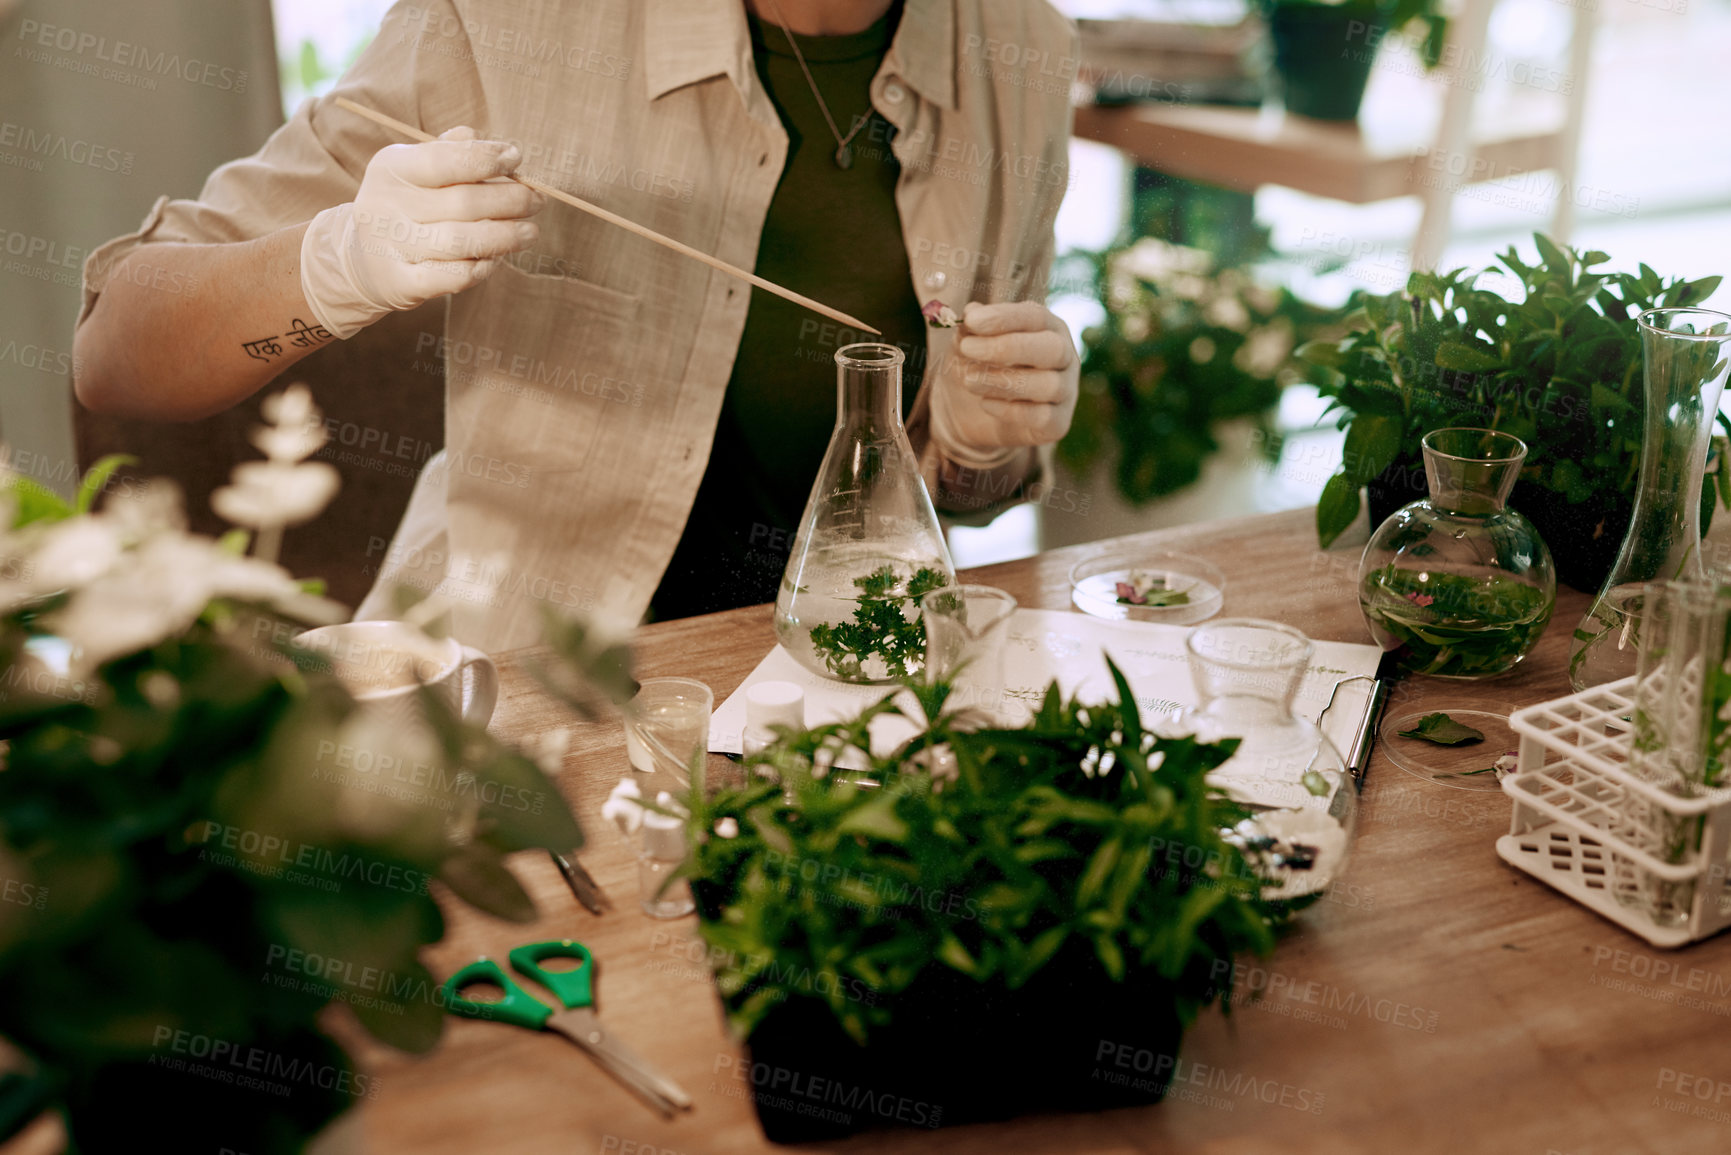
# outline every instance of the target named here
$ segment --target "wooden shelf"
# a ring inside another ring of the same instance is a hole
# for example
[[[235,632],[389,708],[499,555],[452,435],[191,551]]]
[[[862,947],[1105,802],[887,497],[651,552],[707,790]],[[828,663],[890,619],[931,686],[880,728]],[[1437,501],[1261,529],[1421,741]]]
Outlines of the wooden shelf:
[[[1114,108],[1087,106],[1075,109],[1075,136],[1115,146],[1144,166],[1179,177],[1244,192],[1271,184],[1357,204],[1422,193],[1426,182],[1456,183],[1465,164],[1431,156],[1436,110],[1424,109],[1370,126],[1334,123],[1246,108],[1175,104],[1149,104]],[[1510,109],[1476,135],[1473,183],[1556,167],[1560,159],[1561,118],[1554,109]]]

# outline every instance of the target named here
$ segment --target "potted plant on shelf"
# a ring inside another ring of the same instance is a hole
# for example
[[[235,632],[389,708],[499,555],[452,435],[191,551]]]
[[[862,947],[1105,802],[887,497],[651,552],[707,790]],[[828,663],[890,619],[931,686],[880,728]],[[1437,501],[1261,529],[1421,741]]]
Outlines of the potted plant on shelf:
[[[1491,427],[1518,436],[1530,451],[1509,504],[1531,519],[1552,551],[1562,583],[1591,592],[1602,584],[1628,527],[1638,470],[1644,397],[1641,342],[1636,318],[1648,308],[1697,304],[1715,292],[1721,277],[1664,280],[1644,263],[1638,273],[1595,272],[1610,256],[1599,251],[1580,252],[1535,233],[1539,261],[1529,266],[1512,247],[1497,261],[1522,290],[1517,300],[1478,284],[1482,274],[1461,269],[1444,274],[1414,272],[1402,293],[1357,296],[1352,332],[1342,340],[1311,342],[1298,351],[1318,389],[1342,412],[1339,425],[1347,431],[1342,468],[1326,483],[1317,510],[1318,537],[1325,548],[1356,519],[1362,488],[1368,487],[1372,525],[1426,491],[1419,440],[1431,430],[1451,426]],[[1720,439],[1712,469],[1718,484],[1703,488],[1703,513],[1710,516],[1715,495],[1731,504],[1731,466]]]
[[[775,1141],[818,1139],[883,1125],[937,1126],[1041,1110],[1099,1108],[1160,1100],[1185,1027],[1210,1003],[1229,1000],[1231,962],[1238,953],[1271,951],[1277,927],[1299,904],[1263,900],[1254,839],[1248,852],[1223,833],[1251,816],[1204,780],[1239,744],[1157,736],[1144,728],[1128,685],[1114,665],[1120,705],[1063,701],[1054,685],[1025,729],[971,729],[963,715],[944,713],[948,687],[912,685],[928,728],[887,757],[868,757],[863,772],[836,769],[839,752],[869,750],[872,719],[902,712],[888,699],[847,723],[785,733],[770,749],[746,759],[743,783],[708,791],[699,773],[688,801],[693,854],[687,863],[721,997],[751,1059],[724,1072],[754,1098],[765,1133]]]
[[[423,692],[430,729],[380,723],[312,659],[289,660],[285,641],[302,627],[347,615],[265,558],[247,555],[248,535],[238,530],[218,541],[190,534],[170,483],[111,482],[114,459],[92,471],[74,504],[12,475],[0,491],[0,750],[0,986],[0,1032],[27,1065],[0,1076],[0,1141],[50,1109],[62,1114],[73,1150],[112,1150],[144,1141],[187,1151],[298,1152],[339,1113],[376,1090],[320,1027],[334,1003],[343,1003],[374,1038],[414,1052],[434,1046],[443,1018],[435,981],[416,956],[444,930],[430,887],[435,880],[480,909],[511,920],[532,918],[534,906],[503,864],[507,852],[538,845],[569,851],[582,837],[561,796],[534,759],[500,744]],[[267,550],[282,527],[314,516],[335,490],[325,466],[306,462],[325,434],[307,395],[298,388],[266,402],[272,424],[254,437],[272,460],[244,465],[216,503],[224,515],[263,530],[253,544]]]
[[[1058,460],[1086,492],[1098,487],[1086,483],[1096,470],[1110,468],[1116,491],[1134,508],[1196,484],[1210,459],[1235,438],[1272,453],[1278,444],[1270,416],[1286,383],[1298,379],[1291,356],[1295,345],[1334,331],[1341,313],[1310,306],[1284,289],[1258,284],[1248,268],[1217,269],[1212,257],[1202,250],[1146,236],[1130,246],[1093,257],[1095,288],[1107,312],[1104,322],[1085,331],[1078,406],[1070,430],[1057,449]]]
[[[1357,117],[1376,56],[1388,35],[1411,31],[1426,69],[1435,67],[1440,59],[1446,23],[1431,0],[1261,0],[1262,15],[1269,30],[1273,69],[1286,111],[1320,120],[1351,121]]]

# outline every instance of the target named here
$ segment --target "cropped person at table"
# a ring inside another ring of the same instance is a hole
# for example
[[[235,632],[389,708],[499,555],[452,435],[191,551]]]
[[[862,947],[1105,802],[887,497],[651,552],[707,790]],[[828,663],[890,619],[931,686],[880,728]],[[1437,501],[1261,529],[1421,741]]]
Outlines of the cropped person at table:
[[[361,617],[389,615],[389,588],[400,582],[443,593],[457,608],[457,633],[493,651],[536,641],[543,601],[621,621],[685,615],[771,600],[834,420],[833,353],[859,334],[566,206],[504,178],[520,171],[878,326],[909,354],[904,389],[909,429],[940,508],[984,514],[1026,495],[1071,419],[1078,366],[1069,330],[1042,304],[1057,210],[1068,181],[1069,93],[1039,63],[1076,58],[1074,29],[1042,0],[611,0],[526,5],[505,0],[418,0],[398,4],[335,93],[441,136],[411,145],[327,99],[310,101],[254,156],[219,168],[196,201],[159,200],[140,229],[91,255],[76,345],[78,398],[93,409],[169,419],[194,419],[239,403],[315,348],[447,293],[446,370],[446,449],[425,468]],[[156,294],[124,273],[142,247],[155,267],[197,276],[197,295]],[[964,312],[962,330],[928,332],[920,311],[927,298]]]

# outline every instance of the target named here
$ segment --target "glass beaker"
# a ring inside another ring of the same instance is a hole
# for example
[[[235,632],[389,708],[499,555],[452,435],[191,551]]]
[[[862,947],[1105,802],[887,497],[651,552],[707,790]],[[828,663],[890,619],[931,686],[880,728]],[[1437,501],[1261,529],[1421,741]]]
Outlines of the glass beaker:
[[[1638,317],[1644,359],[1645,416],[1637,488],[1629,528],[1608,578],[1575,632],[1568,674],[1576,692],[1636,674],[1643,582],[1700,576],[1700,499],[1712,426],[1726,380],[1726,346],[1731,340],[1731,315],[1698,308],[1651,309]]]
[[[839,418],[809,499],[776,600],[775,621],[779,642],[804,666],[823,677],[857,683],[884,683],[918,673],[924,666],[925,636],[917,602],[927,591],[955,584],[954,570],[936,514],[902,423],[902,352],[890,344],[865,343],[846,346],[836,353]]]
[[[639,691],[623,708],[625,736],[629,763],[646,798],[665,790],[680,799],[688,793],[693,760],[707,757],[709,728],[713,707],[713,694],[705,684],[688,678],[654,678],[641,681]]]
[[[990,727],[1011,724],[1010,702],[1006,700],[1005,646],[1017,601],[1003,590],[981,585],[959,585],[926,593],[920,603],[927,639],[926,653],[927,677],[948,680],[953,688],[945,709],[960,711]]]
[[[1291,899],[1318,893],[1340,876],[1344,868],[1357,815],[1356,787],[1338,750],[1316,725],[1293,714],[1292,705],[1315,648],[1306,636],[1292,627],[1260,619],[1229,618],[1194,627],[1187,640],[1188,660],[1200,704],[1181,713],[1178,725],[1206,741],[1238,737],[1242,743],[1229,759],[1210,773],[1209,779],[1254,813],[1231,830],[1229,839],[1239,845],[1265,881],[1264,898]]]
[[[1550,619],[1556,598],[1556,575],[1550,552],[1529,520],[1505,504],[1526,456],[1528,446],[1511,434],[1480,428],[1446,428],[1427,433],[1421,441],[1429,494],[1391,514],[1377,529],[1365,549],[1359,568],[1359,597],[1362,615],[1376,640],[1404,672],[1459,679],[1484,678],[1509,671],[1532,650]]]

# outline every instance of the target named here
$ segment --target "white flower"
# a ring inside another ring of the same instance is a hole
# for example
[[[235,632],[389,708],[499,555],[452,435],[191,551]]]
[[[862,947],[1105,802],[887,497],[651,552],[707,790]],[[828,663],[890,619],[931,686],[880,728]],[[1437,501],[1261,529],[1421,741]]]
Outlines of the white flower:
[[[246,462],[236,466],[232,474],[233,484],[212,493],[212,506],[220,516],[233,524],[255,529],[300,524],[318,515],[335,494],[341,482],[336,468],[324,463],[291,464],[274,462]]]
[[[75,646],[74,671],[87,672],[107,661],[150,647],[189,628],[210,601],[206,576],[214,551],[193,539],[163,536],[123,555],[122,560],[100,578],[75,590],[70,601],[43,622],[46,627]]]
[[[714,828],[716,834],[720,837],[726,839],[732,839],[738,837],[739,829],[737,821],[732,817],[724,817],[716,821]]]
[[[274,462],[290,464],[300,462],[316,453],[328,441],[328,433],[321,424],[306,423],[296,426],[283,425],[258,427],[251,434],[251,441]]]
[[[1223,294],[1214,298],[1203,310],[1204,317],[1209,323],[1238,332],[1244,332],[1250,327],[1251,317],[1243,302],[1233,295]]]
[[[147,648],[188,629],[214,597],[261,603],[316,621],[326,617],[323,600],[304,595],[295,581],[279,567],[255,559],[233,557],[208,539],[177,534],[161,534],[120,556],[102,576],[75,589],[69,602],[44,620],[45,627],[75,646],[74,672],[85,673],[110,660]]]
[[[1253,330],[1235,355],[1234,362],[1237,367],[1257,377],[1272,377],[1286,361],[1292,349],[1293,336],[1290,327],[1282,318],[1273,323]]]
[[[525,751],[545,774],[552,776],[561,772],[565,756],[570,747],[570,733],[567,728],[562,727],[533,736],[525,745]]]
[[[1204,250],[1174,244],[1152,237],[1145,237],[1115,257],[1115,262],[1131,274],[1146,281],[1159,283],[1176,274],[1206,274],[1212,268],[1213,258]]]
[[[267,397],[261,405],[261,412],[267,420],[278,426],[295,426],[318,422],[320,413],[312,401],[310,390],[301,382],[289,386],[281,392]]]
[[[107,499],[103,505],[102,516],[124,543],[134,544],[160,533],[185,531],[186,525],[180,489],[175,483],[166,479],[154,479],[141,485],[128,486]]]
[[[635,779],[623,778],[612,790],[601,809],[603,819],[614,823],[622,833],[628,836],[636,832],[641,826],[644,812],[641,805],[641,791]]]
[[[96,517],[80,516],[55,525],[47,530],[31,556],[31,586],[40,594],[81,587],[107,572],[122,555],[122,543],[110,524]]]
[[[1511,750],[1504,753],[1493,764],[1493,768],[1499,781],[1512,775],[1517,771],[1519,764],[1518,751]]]

